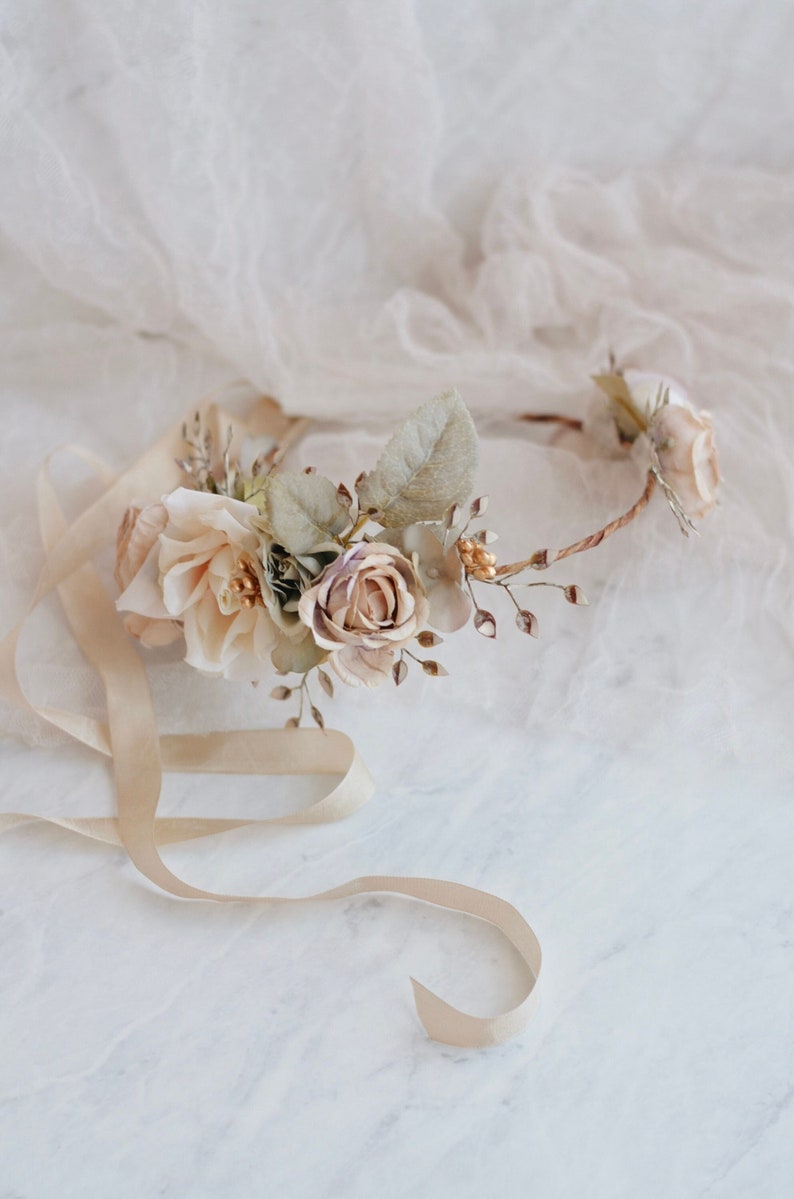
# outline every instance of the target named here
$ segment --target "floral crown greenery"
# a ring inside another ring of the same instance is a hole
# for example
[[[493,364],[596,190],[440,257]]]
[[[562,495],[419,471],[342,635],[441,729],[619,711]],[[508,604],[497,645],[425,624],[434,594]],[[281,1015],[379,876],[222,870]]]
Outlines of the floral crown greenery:
[[[183,429],[185,456],[178,461],[185,484],[160,499],[128,509],[118,533],[116,577],[127,630],[151,647],[184,637],[187,662],[206,673],[256,681],[267,671],[299,676],[299,683],[279,683],[271,693],[275,699],[298,698],[299,709],[286,723],[295,728],[307,713],[321,728],[325,723],[311,691],[311,676],[328,698],[334,694],[330,668],[345,684],[375,687],[390,678],[399,686],[413,665],[434,678],[448,673],[432,651],[469,621],[486,639],[496,636],[497,619],[482,598],[486,588],[503,593],[512,604],[518,631],[537,637],[538,621],[516,594],[517,587],[551,586],[574,606],[588,603],[576,583],[527,581],[526,575],[594,546],[636,517],[659,485],[685,533],[713,507],[719,476],[710,417],[693,409],[678,386],[658,377],[612,369],[594,379],[606,401],[602,412],[616,447],[640,446],[648,461],[644,492],[630,510],[591,535],[560,550],[539,549],[521,561],[500,564],[491,547],[498,535],[482,525],[488,496],[471,499],[479,444],[472,417],[455,391],[423,404],[396,429],[373,470],[359,474],[351,490],[309,469],[299,473],[281,467],[282,447],[274,441],[234,451],[232,430],[220,447],[199,417]],[[587,422],[550,414],[527,414],[524,420],[587,431]]]

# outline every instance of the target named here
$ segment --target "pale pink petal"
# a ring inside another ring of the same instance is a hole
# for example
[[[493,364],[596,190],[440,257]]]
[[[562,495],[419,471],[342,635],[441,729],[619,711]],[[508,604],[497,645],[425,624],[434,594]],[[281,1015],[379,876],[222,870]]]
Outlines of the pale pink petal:
[[[472,606],[470,598],[457,584],[441,579],[429,592],[429,614],[427,620],[430,625],[441,632],[452,633],[464,626],[470,618]]]
[[[394,659],[394,651],[388,648],[369,649],[358,646],[349,646],[335,652],[331,658],[331,663],[339,676],[345,683],[355,686],[361,685],[371,688],[381,685],[388,678]]]

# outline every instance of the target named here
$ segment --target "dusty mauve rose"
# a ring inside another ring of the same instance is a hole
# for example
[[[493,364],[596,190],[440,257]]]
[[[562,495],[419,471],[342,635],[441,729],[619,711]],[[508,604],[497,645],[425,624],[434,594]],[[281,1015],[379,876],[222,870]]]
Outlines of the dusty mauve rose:
[[[405,645],[421,630],[427,619],[429,606],[424,590],[411,561],[392,546],[375,542],[358,544],[347,550],[327,567],[315,585],[303,593],[299,605],[300,619],[311,629],[317,644],[331,652],[331,663],[343,681],[355,685],[377,686],[387,678],[394,659],[394,651]]]
[[[720,477],[717,452],[714,440],[711,415],[703,410],[699,413],[684,399],[671,395],[669,402],[661,407],[651,421],[648,433],[655,447],[662,476],[676,494],[686,515],[695,519],[702,519],[714,508]]]
[[[151,554],[118,601],[119,608],[152,618],[168,618],[181,620],[186,644],[186,661],[203,672],[234,678],[256,678],[276,641],[276,628],[262,598],[268,588],[259,556],[260,537],[253,525],[258,512],[251,504],[207,492],[179,488],[162,500],[168,522],[160,535],[155,563]]]
[[[461,586],[465,575],[454,537],[446,550],[436,535],[424,525],[415,524],[400,530],[389,530],[387,535],[406,555],[415,556],[419,575],[426,592],[429,605],[428,624],[441,632],[451,633],[463,627],[471,616],[472,601]]]
[[[142,507],[132,506],[126,511],[118,531],[116,564],[114,576],[121,593],[125,592],[135,578],[144,567],[150,556],[155,560],[159,552],[159,535],[165,528],[168,521],[168,514],[163,504],[159,502]],[[162,646],[170,643],[181,635],[181,624],[167,617],[153,617],[132,612],[125,617],[124,624],[127,631],[149,647]]]

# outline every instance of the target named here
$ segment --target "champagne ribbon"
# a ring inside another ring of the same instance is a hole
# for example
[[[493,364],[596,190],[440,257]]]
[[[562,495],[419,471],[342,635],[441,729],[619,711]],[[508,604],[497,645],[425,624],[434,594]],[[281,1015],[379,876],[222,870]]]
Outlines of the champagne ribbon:
[[[235,895],[205,890],[187,883],[171,871],[160,855],[159,847],[254,825],[307,824],[342,819],[369,801],[375,786],[349,738],[340,732],[316,729],[238,730],[199,735],[159,735],[144,665],[90,559],[111,541],[129,504],[161,495],[179,485],[181,476],[175,462],[182,448],[181,426],[175,427],[130,468],[114,479],[99,461],[79,447],[66,447],[90,462],[107,484],[101,497],[68,526],[45,462],[37,483],[39,518],[47,558],[28,614],[0,643],[0,696],[34,712],[91,749],[111,759],[117,798],[116,818],[38,816],[13,812],[0,814],[0,832],[31,822],[47,823],[107,844],[123,847],[140,873],[165,891],[181,898],[241,903],[296,904],[381,892],[398,894],[480,918],[498,928],[515,947],[528,968],[529,977],[520,1003],[496,1016],[480,1017],[461,1011],[412,978],[417,1015],[431,1039],[465,1048],[485,1047],[505,1041],[523,1030],[535,1009],[542,951],[532,928],[510,903],[485,891],[439,879],[381,875],[358,877],[319,893],[299,897]],[[329,794],[297,813],[269,819],[158,817],[162,770],[238,774],[319,774],[340,776]],[[28,615],[49,593],[56,589],[77,643],[102,680],[106,695],[108,723],[64,710],[35,706],[24,693],[17,673],[17,645]],[[232,427],[235,436],[268,435],[280,443],[280,455],[303,430],[306,421],[287,418],[273,400],[261,399],[245,425],[212,406],[206,420]]]

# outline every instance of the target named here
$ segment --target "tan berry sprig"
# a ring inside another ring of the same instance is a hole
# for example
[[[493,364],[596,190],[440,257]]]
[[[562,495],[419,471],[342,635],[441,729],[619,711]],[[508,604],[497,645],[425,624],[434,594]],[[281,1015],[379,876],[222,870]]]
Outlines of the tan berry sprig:
[[[471,538],[461,538],[457,543],[458,550],[461,561],[467,574],[480,581],[489,582],[495,578],[497,557],[494,553],[488,551],[483,543]]]
[[[260,583],[251,560],[241,557],[236,562],[236,573],[230,583],[231,590],[238,595],[241,606],[246,609],[252,608],[257,604],[263,604]]]

